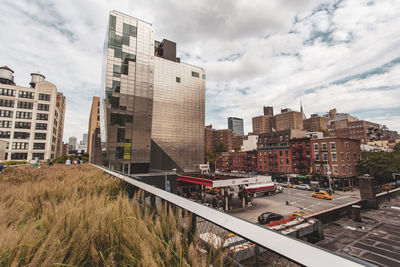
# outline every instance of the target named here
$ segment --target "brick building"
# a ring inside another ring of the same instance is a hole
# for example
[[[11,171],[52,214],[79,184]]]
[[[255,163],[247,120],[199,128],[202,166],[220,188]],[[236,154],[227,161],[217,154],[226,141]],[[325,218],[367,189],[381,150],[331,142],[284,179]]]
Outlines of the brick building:
[[[213,130],[211,125],[207,125],[209,126],[205,126],[205,148],[209,151],[215,151],[215,148],[221,144],[223,144],[225,151],[230,151],[232,150],[233,140],[233,135],[231,130],[227,129],[223,129],[219,130],[214,129]]]
[[[328,126],[329,118],[322,116],[317,115],[319,114],[312,114],[310,118],[303,120],[304,131],[305,130],[309,132],[316,132],[322,130],[327,130],[328,128]]]
[[[259,134],[272,132],[272,128],[274,128],[274,117],[270,116],[262,115],[261,116],[253,117],[252,120],[253,133],[255,134]]]
[[[224,152],[216,154],[216,170],[223,172],[237,171],[238,172],[257,172],[257,151],[249,151],[247,152]]]
[[[332,177],[347,179],[348,184],[351,185],[351,178],[357,176],[356,168],[361,155],[360,141],[355,139],[336,137],[328,137],[330,138],[314,139],[311,140],[311,166],[312,174],[326,176],[329,170]]]
[[[290,140],[290,152],[292,164],[292,168],[291,173],[304,175],[312,173],[311,172],[312,167],[311,162],[312,153],[311,148],[311,138],[296,138]]]
[[[278,147],[271,147],[261,148],[257,150],[257,168],[258,172],[271,174],[282,173],[291,173],[292,167],[292,163],[290,153],[290,146],[280,146]]]
[[[278,131],[290,129],[294,129],[303,130],[303,113],[295,111],[291,111],[291,110],[287,108],[285,109],[281,109],[281,114],[278,114],[274,116],[275,130]]]
[[[257,145],[258,148],[277,147],[285,146],[289,146],[289,143],[290,139],[295,138],[301,138],[306,136],[306,132],[302,130],[298,130],[295,129],[291,130],[285,130],[267,133],[261,134],[259,134]]]
[[[330,124],[329,129],[329,133],[334,137],[339,137],[355,139],[360,140],[362,144],[366,144],[367,142],[379,140],[381,139],[383,134],[381,128],[379,124],[363,120],[359,120],[349,121],[344,120],[340,121],[335,121]]]

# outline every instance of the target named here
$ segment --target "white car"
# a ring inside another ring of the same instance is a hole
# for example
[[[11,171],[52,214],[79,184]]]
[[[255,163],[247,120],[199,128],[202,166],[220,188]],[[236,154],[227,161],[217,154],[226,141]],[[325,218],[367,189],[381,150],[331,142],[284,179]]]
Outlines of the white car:
[[[302,184],[298,185],[294,185],[294,189],[295,188],[303,190],[307,190],[310,191],[311,189],[311,187],[307,184]]]

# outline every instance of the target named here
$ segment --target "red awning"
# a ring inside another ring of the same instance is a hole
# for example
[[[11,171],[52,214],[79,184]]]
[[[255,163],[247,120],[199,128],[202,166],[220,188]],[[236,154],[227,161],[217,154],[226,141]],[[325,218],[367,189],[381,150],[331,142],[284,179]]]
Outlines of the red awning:
[[[212,187],[213,185],[213,181],[208,179],[199,178],[195,177],[187,176],[178,175],[177,178],[178,181],[181,181],[190,183],[195,184],[208,186]]]

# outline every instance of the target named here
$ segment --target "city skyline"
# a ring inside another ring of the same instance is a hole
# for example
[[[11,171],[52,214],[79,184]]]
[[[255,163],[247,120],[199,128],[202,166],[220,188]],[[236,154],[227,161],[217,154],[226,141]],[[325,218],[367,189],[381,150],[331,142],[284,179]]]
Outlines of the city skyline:
[[[251,118],[260,115],[261,108],[266,105],[279,109],[286,107],[299,110],[300,98],[308,118],[313,113],[323,114],[335,106],[339,112],[350,113],[358,118],[386,125],[393,130],[400,130],[400,105],[397,100],[400,95],[400,60],[397,55],[400,39],[396,33],[400,5],[394,1],[314,1],[244,5],[243,2],[232,3],[224,1],[216,3],[206,1],[202,3],[169,1],[157,3],[153,1],[144,3],[122,1],[111,5],[101,1],[95,6],[88,2],[48,3],[21,1],[17,3],[6,1],[0,13],[0,21],[6,30],[6,34],[2,35],[0,53],[3,65],[7,65],[15,71],[17,85],[29,86],[29,73],[38,70],[54,83],[68,100],[65,124],[64,141],[70,136],[81,136],[87,129],[92,96],[101,96],[100,78],[102,58],[102,45],[109,11],[115,9],[152,23],[157,29],[155,40],[164,37],[179,43],[178,56],[185,62],[204,67],[207,72],[206,99],[206,125],[211,123],[217,128],[226,128],[226,118],[231,117],[243,117],[245,134],[251,130]],[[181,14],[180,19],[176,21],[176,14]],[[152,9],[156,5],[161,8]]]

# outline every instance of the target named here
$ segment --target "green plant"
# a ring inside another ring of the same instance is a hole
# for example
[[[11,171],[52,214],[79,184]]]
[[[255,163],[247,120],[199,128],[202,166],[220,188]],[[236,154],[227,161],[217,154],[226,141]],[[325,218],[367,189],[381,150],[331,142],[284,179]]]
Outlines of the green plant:
[[[6,161],[1,163],[4,165],[15,165],[26,164],[29,162],[22,160],[24,161],[10,160],[12,161]]]

